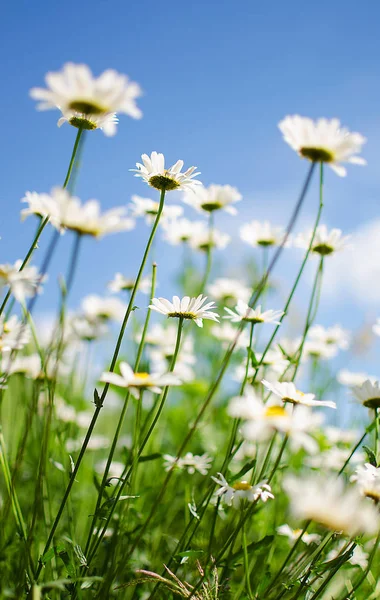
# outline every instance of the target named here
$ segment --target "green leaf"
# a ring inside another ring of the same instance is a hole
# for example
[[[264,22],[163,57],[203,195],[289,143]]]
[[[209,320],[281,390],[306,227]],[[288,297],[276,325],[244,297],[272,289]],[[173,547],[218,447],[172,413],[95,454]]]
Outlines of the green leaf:
[[[97,408],[100,408],[102,406],[102,402],[100,397],[96,388],[94,390],[94,402]]]
[[[44,564],[46,564],[51,561],[53,557],[61,552],[65,551],[65,547],[64,544],[59,544],[55,546],[54,546],[40,558],[40,561]]]
[[[363,446],[363,450],[364,450],[367,456],[367,459],[370,464],[375,467],[377,467],[377,463],[376,456],[372,449],[367,446]]]
[[[153,453],[153,454],[142,456],[139,457],[138,462],[146,462],[150,461],[155,460],[162,457],[162,454],[160,453]]]
[[[256,459],[252,459],[252,460],[245,464],[243,467],[237,474],[230,478],[230,482],[232,483],[240,479],[249,471],[255,467],[256,463]]]

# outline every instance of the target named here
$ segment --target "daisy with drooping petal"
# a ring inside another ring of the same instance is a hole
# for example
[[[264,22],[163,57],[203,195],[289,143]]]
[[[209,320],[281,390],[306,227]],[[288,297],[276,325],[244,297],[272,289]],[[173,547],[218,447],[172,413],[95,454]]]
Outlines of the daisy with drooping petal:
[[[125,362],[121,362],[119,365],[121,375],[111,372],[106,372],[102,374],[100,381],[118,386],[124,388],[129,388],[132,394],[136,397],[140,397],[140,391],[147,389],[154,393],[161,393],[162,387],[171,386],[176,386],[181,385],[182,381],[177,376],[172,373],[155,373],[150,374],[145,372],[139,373],[134,373],[131,367]]]
[[[352,391],[357,400],[364,406],[368,408],[376,410],[380,408],[380,381],[368,379],[361,384],[357,386],[353,386]]]
[[[134,288],[135,284],[135,279],[125,277],[122,273],[116,273],[113,280],[109,283],[107,287],[111,292],[116,293],[123,291],[130,291]],[[138,287],[138,290],[145,294],[149,294],[151,287],[151,277],[141,277]]]
[[[31,297],[41,292],[41,284],[47,279],[47,275],[41,276],[36,266],[25,266],[21,271],[22,260],[18,260],[14,265],[6,264],[0,265],[0,287],[8,285],[14,297],[20,302],[24,302],[26,297]]]
[[[203,327],[203,319],[207,319],[215,321],[219,321],[219,315],[211,310],[215,308],[215,302],[209,302],[205,304],[207,297],[200,294],[197,298],[192,298],[186,296],[181,299],[177,296],[173,296],[172,302],[164,298],[153,298],[152,303],[149,308],[169,317],[179,318],[193,320],[198,327]]]
[[[89,67],[83,64],[66,63],[61,72],[49,72],[45,78],[47,89],[41,88],[32,88],[30,92],[31,97],[39,102],[37,110],[45,110],[57,108],[62,111],[63,117],[58,122],[59,126],[65,121],[78,128],[90,130],[98,128],[102,128],[107,135],[115,135],[117,120],[114,113],[123,113],[137,119],[141,118],[142,114],[135,101],[141,94],[140,86],[136,83],[129,81],[128,77],[113,70],[106,70],[98,78],[94,77]]]
[[[343,236],[341,230],[336,228],[328,232],[326,225],[320,225],[316,230],[311,248],[312,253],[322,256],[328,256],[340,250],[346,246],[350,236]],[[294,246],[304,249],[309,248],[313,233],[310,229],[307,233],[299,234],[295,239]]]
[[[357,132],[350,133],[347,129],[342,127],[338,119],[329,119],[322,118],[315,122],[311,119],[297,115],[287,117],[279,123],[279,128],[283,135],[286,142],[302,157],[314,162],[326,163],[340,176],[346,176],[346,169],[340,164],[345,162],[354,164],[365,165],[367,161],[356,155],[361,152],[363,145],[367,139]]]
[[[296,541],[300,536],[302,532],[302,529],[292,529],[287,523],[278,527],[277,528],[277,532],[281,535],[285,536],[291,541]],[[307,545],[314,543],[318,544],[321,540],[321,536],[318,534],[308,534],[306,531],[302,536],[301,541]]]
[[[212,283],[208,285],[208,293],[217,300],[224,303],[228,303],[232,301],[237,301],[240,299],[247,303],[251,295],[251,290],[237,279],[221,277],[223,278],[218,278]]]
[[[77,128],[88,130],[100,129],[106,137],[113,137],[117,132],[117,127],[119,120],[115,113],[109,113],[105,115],[91,115],[79,114],[74,111],[67,111],[59,119],[56,126],[61,127],[65,122]]]
[[[241,300],[238,301],[234,311],[227,307],[224,310],[229,314],[223,317],[225,319],[229,319],[233,322],[238,322],[245,321],[253,324],[264,323],[271,323],[275,325],[280,325],[281,323],[277,319],[283,315],[284,311],[279,311],[269,310],[262,312],[260,304],[256,309],[248,307],[250,306]]]
[[[193,179],[201,173],[196,172],[196,167],[192,166],[182,173],[182,168],[184,164],[183,160],[178,160],[175,164],[168,169],[165,169],[165,159],[163,154],[153,151],[150,157],[146,154],[141,155],[142,163],[136,163],[137,169],[132,169],[135,173],[135,177],[140,177],[150,186],[161,191],[170,191],[178,189],[183,189],[192,190],[196,187],[202,185],[199,180]]]
[[[277,246],[281,245],[285,236],[285,230],[281,227],[272,226],[268,221],[261,222],[256,220],[254,220],[244,225],[240,228],[240,238],[251,246],[254,247],[260,246],[262,247]],[[286,243],[286,247],[289,247],[290,243],[290,239],[288,238]]]
[[[242,196],[236,188],[229,185],[221,185],[211,184],[209,187],[199,186],[193,194],[186,194],[183,199],[185,203],[191,206],[200,212],[204,212],[208,213],[223,209],[226,212],[232,215],[236,215],[237,213],[236,208],[232,205],[241,200]]]
[[[329,401],[320,401],[314,400],[316,394],[308,393],[304,393],[298,390],[293,382],[274,382],[270,383],[264,379],[261,382],[267,390],[268,390],[273,394],[281,399],[284,403],[288,403],[307,406],[311,407],[315,406],[336,408],[335,402]]]
[[[141,217],[145,217],[146,222],[149,226],[153,223],[159,209],[159,203],[151,199],[133,195],[131,199],[132,203],[128,206],[131,210],[132,216],[136,218]],[[165,205],[163,209],[160,223],[162,224],[163,220],[168,219],[176,219],[183,214],[183,207],[178,205]]]
[[[306,520],[310,519],[333,531],[342,532],[350,537],[362,534],[373,534],[378,530],[380,523],[379,514],[375,507],[360,495],[355,487],[347,487],[341,478],[333,477],[326,477],[319,475],[304,477],[287,476],[284,481],[284,487],[290,498],[291,510],[296,517]]]
[[[351,482],[356,482],[360,492],[364,496],[372,499],[376,503],[380,503],[380,468],[374,466],[367,462],[366,464],[359,466],[356,470],[354,475],[350,479]]]
[[[274,497],[270,486],[264,482],[260,482],[259,484],[252,486],[246,481],[237,481],[230,485],[225,478],[222,473],[218,473],[218,477],[211,477],[213,481],[219,485],[220,487],[216,493],[217,496],[222,497],[226,504],[238,509],[243,501],[254,502],[260,499],[265,502],[269,499],[273,499]]]
[[[33,214],[41,218],[45,218],[50,216],[49,211],[49,206],[50,198],[49,194],[47,194],[27,191],[21,201],[28,204],[28,207],[21,210],[21,219],[22,221],[29,216]]]

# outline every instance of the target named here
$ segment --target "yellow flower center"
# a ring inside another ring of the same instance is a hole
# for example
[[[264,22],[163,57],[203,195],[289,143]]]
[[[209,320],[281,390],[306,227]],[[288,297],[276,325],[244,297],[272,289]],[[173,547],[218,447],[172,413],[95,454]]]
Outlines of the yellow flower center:
[[[156,189],[160,190],[171,191],[179,188],[180,184],[174,179],[170,176],[168,171],[165,171],[163,175],[156,175],[152,176],[149,180],[149,184]]]
[[[253,487],[246,481],[237,481],[239,482],[235,482],[232,486],[232,488],[238,491],[247,491],[251,489]]]
[[[212,212],[215,210],[221,209],[223,205],[219,202],[208,202],[210,203],[205,203],[201,204],[201,208],[206,211],[208,212]]]
[[[190,319],[192,320],[197,318],[197,316],[195,313],[191,312],[171,312],[173,313],[168,313],[167,317],[173,317],[186,319]]]
[[[321,255],[322,256],[326,256],[333,253],[335,249],[331,246],[327,244],[319,244],[315,246],[313,246],[312,251]]]
[[[267,407],[264,413],[265,418],[281,417],[285,417],[288,415],[287,414],[284,408],[280,406],[269,406],[271,407]]]
[[[97,129],[97,124],[94,122],[86,118],[80,117],[74,116],[76,117],[72,117],[69,121],[70,125],[71,125],[79,129],[80,128],[86,130],[92,130]]]
[[[145,380],[149,379],[150,375],[149,374],[145,372],[140,372],[142,373],[135,373],[135,377],[141,380]]]

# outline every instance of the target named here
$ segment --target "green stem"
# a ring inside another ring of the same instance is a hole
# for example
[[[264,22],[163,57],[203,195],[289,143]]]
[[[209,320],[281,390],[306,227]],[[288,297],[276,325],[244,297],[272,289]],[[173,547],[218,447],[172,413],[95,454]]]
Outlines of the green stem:
[[[253,598],[250,580],[250,566],[248,552],[247,547],[246,528],[247,527],[243,526],[242,531],[242,541],[244,556],[244,570],[246,583],[246,587],[248,595],[249,600]]]
[[[49,217],[47,217],[42,220],[28,251],[21,265],[19,270],[22,271],[28,263],[33,253],[37,246],[38,241],[42,233],[49,221]],[[70,161],[69,165],[64,182],[63,188],[66,188],[69,182],[76,156],[83,129],[78,129],[78,131],[72,152]],[[8,301],[12,291],[9,290],[4,299],[0,307],[0,315],[2,314]],[[44,273],[41,272],[42,277]]]
[[[210,211],[209,216],[209,223],[208,227],[209,237],[209,242],[207,247],[206,256],[206,264],[204,273],[200,287],[199,294],[201,294],[205,292],[206,285],[211,271],[212,259],[213,235],[213,229],[214,225],[213,221],[214,219],[213,215],[213,211]]]
[[[101,532],[95,541],[87,561],[88,566],[93,559],[110,521],[118,501],[132,473],[132,469],[130,469],[121,483],[115,497],[115,501],[112,506],[106,521]],[[159,407],[155,416],[143,441],[138,452],[138,457],[140,457],[142,452],[150,438],[163,409],[169,390],[169,386],[166,386],[161,394]],[[183,317],[180,317],[179,320],[177,336],[175,348],[169,371],[173,373],[177,359],[180,347],[183,325]],[[148,518],[141,530],[139,535],[136,539],[128,556],[132,554],[136,546],[139,542],[145,531],[155,511],[157,504],[156,504],[148,517]]]
[[[84,554],[86,556],[93,538],[93,532],[97,518],[97,514],[101,504],[104,491],[107,481],[109,471],[116,448],[120,433],[124,420],[126,414],[130,396],[130,392],[128,391],[124,400],[124,402],[112,443],[110,451],[98,494],[96,506],[94,512],[92,521],[89,532]],[[136,360],[134,366],[134,372],[138,371],[139,366],[143,351],[151,313],[151,309],[148,309],[142,334],[137,353]],[[152,271],[151,298],[153,298],[155,293],[157,264],[153,262]]]

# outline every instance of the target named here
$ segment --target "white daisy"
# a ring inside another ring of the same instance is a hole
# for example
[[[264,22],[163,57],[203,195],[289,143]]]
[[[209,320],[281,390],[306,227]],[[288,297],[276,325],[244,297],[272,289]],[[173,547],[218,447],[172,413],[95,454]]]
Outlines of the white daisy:
[[[258,383],[264,378],[271,381],[274,380],[278,380],[280,374],[283,378],[285,371],[289,365],[289,360],[285,359],[282,352],[281,352],[276,345],[275,347],[267,351],[263,358],[263,353],[255,352],[256,359],[259,366],[256,374],[256,369],[250,364],[248,371],[248,382],[255,376],[255,382]],[[235,377],[237,381],[242,381],[245,376],[246,368],[246,361],[245,361],[236,368]],[[290,374],[290,369],[287,370]]]
[[[369,463],[360,466],[356,469],[355,474],[349,480],[356,483],[362,496],[364,496],[373,499],[376,503],[380,503],[380,468],[374,466]]]
[[[289,409],[288,406],[281,406],[270,404],[264,404],[259,397],[250,399],[250,417],[244,424],[242,428],[242,432],[244,439],[253,442],[268,441],[276,431],[288,437],[291,446],[294,451],[298,451],[301,447],[311,454],[318,452],[319,448],[317,443],[310,434],[320,426],[323,420],[323,415],[314,413],[307,406],[300,406],[294,411]]]
[[[50,216],[50,210],[49,206],[50,198],[49,194],[44,193],[40,194],[41,193],[27,191],[21,201],[22,202],[28,204],[28,207],[21,210],[21,219],[22,221],[29,216],[33,214],[39,217],[45,218]]]
[[[222,497],[226,504],[235,508],[239,508],[241,503],[245,501],[250,502],[254,502],[260,499],[265,502],[269,499],[273,499],[274,496],[271,492],[271,488],[265,481],[253,486],[246,481],[236,481],[230,486],[222,473],[218,473],[218,477],[211,477],[213,481],[220,486],[216,493],[217,497]]]
[[[237,327],[233,326],[228,322],[223,322],[222,324],[216,325],[211,328],[211,334],[216,338],[221,341],[224,347],[235,341],[237,336],[238,331]],[[236,343],[236,348],[247,348],[249,341],[249,332],[245,329],[240,333]]]
[[[241,200],[242,196],[236,188],[229,185],[221,185],[211,184],[209,187],[199,186],[193,194],[186,194],[183,199],[185,203],[191,206],[200,212],[211,212],[222,209],[233,216],[237,214],[236,208],[232,205]]]
[[[296,541],[300,536],[302,532],[302,529],[292,529],[287,523],[278,527],[277,528],[277,532],[281,535],[286,536],[291,541]],[[301,541],[307,545],[309,545],[313,543],[318,544],[321,540],[321,536],[318,534],[310,534],[306,532],[302,535]]]
[[[238,301],[234,311],[227,307],[224,310],[229,314],[223,317],[225,319],[229,319],[235,323],[243,321],[249,322],[253,324],[266,323],[271,323],[275,325],[280,325],[280,323],[277,319],[283,315],[284,311],[279,311],[269,310],[262,312],[260,304],[256,309],[248,307],[250,306],[241,300]]]
[[[240,299],[247,303],[251,295],[251,290],[237,279],[221,277],[223,278],[218,278],[212,283],[208,285],[208,293],[217,300],[224,303],[228,303],[232,301],[236,301]]]
[[[133,195],[131,199],[133,201],[129,206],[133,217],[137,218],[140,217],[145,217],[147,224],[152,224],[158,212],[159,207],[159,203],[151,199]],[[165,205],[162,212],[161,223],[166,219],[176,219],[183,214],[183,207],[178,205]]]
[[[326,328],[320,325],[315,325],[310,328],[308,332],[308,339],[310,340],[317,341],[333,346],[338,349],[345,350],[349,349],[351,335],[349,331],[344,329],[339,325],[334,326]]]
[[[106,135],[114,135],[116,127],[115,113],[124,113],[136,119],[141,118],[142,114],[135,101],[141,94],[140,86],[136,83],[129,81],[128,77],[113,70],[106,70],[99,77],[95,78],[88,67],[83,64],[66,63],[61,72],[49,72],[44,79],[48,89],[40,88],[33,88],[30,92],[31,97],[39,102],[37,110],[45,110],[57,108],[62,111],[63,117],[57,124],[61,125],[66,120],[73,126],[88,130],[103,128]]]
[[[279,127],[287,143],[302,157],[314,162],[325,162],[340,176],[346,176],[346,169],[340,164],[345,162],[354,164],[365,165],[366,161],[358,155],[367,139],[357,132],[350,133],[346,128],[342,128],[339,120],[322,118],[315,122],[309,118],[294,115],[287,117],[279,123]]]
[[[375,410],[380,408],[380,381],[368,379],[361,384],[357,386],[353,386],[352,391],[357,400],[366,407],[370,408]]]
[[[111,297],[103,297],[95,295],[89,295],[84,298],[81,304],[81,308],[84,316],[90,323],[95,322],[113,320],[121,322],[123,319],[127,308],[126,304],[117,298]]]
[[[96,200],[89,200],[85,204],[81,204],[80,200],[76,197],[71,196],[67,190],[60,188],[53,188],[48,205],[52,225],[62,231],[68,229],[83,235],[90,235],[99,238],[107,234],[130,230],[134,228],[135,224],[134,220],[126,217],[126,207],[120,207],[109,210],[101,214],[100,209],[100,203]]]
[[[216,308],[214,302],[209,302],[205,304],[207,297],[201,294],[196,298],[191,298],[187,295],[181,299],[177,296],[173,296],[172,302],[164,298],[153,298],[152,303],[149,308],[169,317],[179,318],[193,320],[198,327],[203,327],[203,319],[207,319],[215,321],[219,320],[219,315],[210,309]]]
[[[47,279],[47,275],[41,276],[36,266],[25,266],[21,271],[22,260],[17,260],[14,265],[6,264],[0,265],[0,287],[5,286],[9,286],[14,297],[20,302],[24,302],[26,297],[31,297],[42,291],[41,284]]]
[[[67,322],[69,332],[68,334],[69,338],[91,342],[103,337],[108,333],[108,327],[101,318],[100,320],[94,319],[90,320],[83,315],[72,315]]]
[[[361,497],[356,488],[346,486],[341,478],[333,477],[326,477],[319,475],[299,477],[289,476],[284,479],[284,487],[290,498],[291,508],[295,516],[306,520],[310,519],[333,531],[342,532],[351,537],[363,533],[374,534],[378,530],[380,523],[379,514],[375,507],[365,499]]]
[[[316,230],[311,249],[312,253],[322,256],[327,256],[342,249],[346,246],[350,236],[343,236],[341,230],[336,228],[328,232],[326,225],[320,225]],[[299,234],[295,239],[294,245],[299,248],[308,249],[314,232],[310,229],[307,233]]]
[[[265,388],[278,397],[284,402],[294,404],[307,406],[311,407],[315,406],[336,408],[335,402],[329,401],[320,401],[314,400],[316,394],[308,393],[304,393],[298,390],[293,382],[275,382],[271,383],[263,379],[261,382]]]
[[[166,471],[168,471],[172,469],[175,464],[175,468],[180,469],[186,470],[190,474],[194,474],[196,471],[203,475],[207,475],[208,471],[211,467],[213,459],[206,453],[202,455],[193,455],[190,451],[181,458],[179,458],[177,462],[175,457],[168,454],[164,454],[163,457],[165,462],[164,466]]]
[[[324,428],[324,433],[329,443],[333,445],[338,444],[348,444],[350,445],[358,439],[359,435],[356,430],[347,430],[338,428],[338,427],[329,426]]]
[[[240,227],[240,238],[251,246],[254,247],[260,246],[264,247],[281,245],[285,235],[285,230],[281,227],[272,226],[268,221],[261,222],[256,220],[254,220]],[[288,237],[286,244],[287,248],[290,245],[290,241]]]
[[[42,368],[40,355],[36,354],[32,354],[25,356],[17,356],[11,361],[10,366],[8,371],[9,375],[14,374],[21,374],[25,375],[25,377],[36,380],[40,377]]]
[[[146,389],[154,393],[162,393],[162,387],[181,385],[182,382],[172,373],[154,373],[150,374],[145,372],[139,373],[134,373],[131,367],[125,362],[121,362],[119,365],[121,376],[112,372],[104,372],[99,381],[112,384],[122,388],[129,388],[132,394],[136,397],[140,397],[140,391]]]
[[[334,358],[337,354],[337,349],[334,345],[318,340],[314,340],[306,339],[306,340],[303,346],[303,356],[305,361],[307,358],[320,359],[326,359],[326,360]]]
[[[199,221],[191,221],[185,218],[180,218],[178,219],[167,219],[162,222],[162,228],[164,232],[163,239],[172,245],[178,245],[189,241],[192,236],[194,230],[200,227],[204,227],[204,223]]]
[[[224,249],[229,243],[231,239],[231,236],[215,228],[209,229],[205,222],[197,222],[197,226],[193,226],[192,233],[188,240],[189,245],[192,249],[207,252],[209,248]]]
[[[110,291],[114,293],[118,293],[122,291],[130,291],[134,288],[135,284],[135,279],[125,277],[122,273],[118,272],[115,275],[113,280],[107,286]],[[138,287],[138,290],[145,294],[149,294],[151,287],[152,282],[150,277],[141,277]]]
[[[108,137],[113,137],[117,132],[117,127],[119,120],[115,113],[109,113],[105,115],[98,115],[90,114],[92,115],[80,114],[74,111],[67,111],[58,119],[57,126],[61,127],[65,122],[77,128],[88,130],[100,129]]]
[[[137,169],[132,169],[135,173],[135,177],[140,177],[152,187],[159,190],[166,191],[171,191],[177,189],[185,189],[192,190],[197,186],[201,185],[200,181],[193,179],[201,173],[196,172],[196,167],[192,166],[184,172],[181,172],[184,163],[181,159],[168,169],[165,169],[165,159],[163,154],[153,151],[150,157],[144,153],[141,157],[143,164],[136,163]]]
[[[29,328],[24,323],[20,322],[16,315],[13,315],[8,319],[6,321],[4,317],[0,317],[0,351],[4,352],[21,349],[31,340],[31,333]]]

